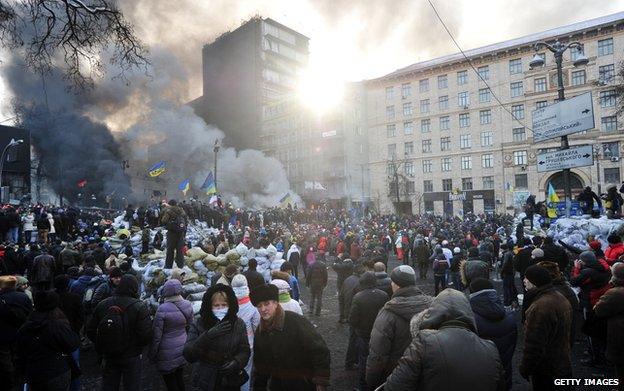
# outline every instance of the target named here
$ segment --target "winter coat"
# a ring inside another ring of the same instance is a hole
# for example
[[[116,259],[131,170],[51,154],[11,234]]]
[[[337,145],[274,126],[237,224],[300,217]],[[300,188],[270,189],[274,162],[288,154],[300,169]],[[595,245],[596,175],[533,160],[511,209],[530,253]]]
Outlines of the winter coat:
[[[252,291],[258,286],[265,284],[264,276],[255,270],[250,269],[242,273],[246,278],[248,282],[248,286],[250,290],[251,291]]]
[[[49,233],[51,234],[55,234],[56,232],[56,230],[54,224],[55,223],[52,214],[47,214],[47,219],[50,227],[49,229]]]
[[[77,279],[70,284],[69,292],[76,294],[82,297],[84,294],[90,281],[92,280],[93,276],[89,275],[82,275]]]
[[[185,364],[186,362],[183,356],[183,348],[187,338],[187,330],[193,320],[193,311],[192,304],[181,297],[182,291],[182,286],[178,280],[168,280],[163,287],[162,294],[165,300],[158,308],[153,323],[153,339],[149,351],[149,356],[156,364],[157,369],[162,373],[166,374],[171,372]]]
[[[487,289],[469,295],[470,304],[473,311],[479,337],[494,342],[498,350],[505,373],[505,377],[506,389],[511,389],[512,383],[512,359],[516,345],[517,335],[516,319],[512,313],[506,313],[506,312],[495,289]]]
[[[225,389],[220,385],[221,377],[218,368],[232,360],[236,361],[238,369],[244,369],[250,357],[250,351],[245,322],[236,316],[239,309],[237,298],[230,287],[218,284],[209,288],[204,295],[200,312],[195,318],[189,329],[187,341],[184,346],[183,353],[185,359],[192,364],[192,384],[194,390],[216,390]],[[219,321],[212,312],[211,296],[218,292],[226,292],[228,304],[228,311],[223,320]],[[205,332],[221,322],[229,322],[233,325],[231,331],[226,334],[211,339]]]
[[[451,289],[446,289],[437,296],[432,303],[430,308],[417,315],[411,323],[411,331],[414,339],[387,380],[384,390],[388,391],[403,390],[422,390],[427,391],[450,390],[459,390],[474,387],[479,390],[500,390],[504,381],[502,364],[495,344],[478,336],[474,316],[468,301],[462,293]]]
[[[332,269],[336,272],[337,276],[337,285],[338,291],[342,284],[347,277],[352,274],[353,270],[353,264],[349,262],[345,262],[337,258],[332,265]]]
[[[79,334],[84,322],[84,318],[83,297],[74,293],[71,293],[67,291],[57,291],[60,300],[59,307],[69,321],[71,328],[74,332]]]
[[[471,281],[477,278],[482,278],[489,279],[489,265],[483,261],[477,258],[469,258],[460,264],[460,273],[462,282],[465,286],[469,286]]]
[[[569,266],[569,258],[567,253],[562,247],[557,245],[553,243],[554,244],[544,244],[540,247],[544,252],[544,260],[557,263],[561,272],[564,272]]]
[[[591,309],[598,301],[599,298],[605,293],[609,286],[608,284],[611,277],[611,272],[605,261],[599,261],[592,264],[586,264],[581,268],[573,267],[570,283],[573,287],[580,287],[581,289],[579,296],[580,301],[583,308]]]
[[[388,296],[388,297],[392,297],[391,279],[390,278],[386,272],[375,272],[376,282],[376,288],[385,292]]]
[[[370,340],[370,335],[377,315],[381,309],[389,299],[388,295],[383,291],[375,287],[376,282],[374,275],[370,272],[364,274],[360,279],[360,285],[364,289],[354,296],[350,309],[349,318],[349,322],[355,333],[366,340]]]
[[[25,293],[14,290],[4,290],[0,292],[0,348],[4,349],[15,343],[15,337],[18,330],[26,320],[33,309],[32,302]]]
[[[80,336],[72,330],[69,323],[60,310],[57,308],[49,312],[33,312],[25,323],[18,331],[16,337],[16,346],[20,347],[15,351],[18,370],[24,374],[29,383],[40,383],[45,382],[69,371],[68,356],[80,346]]]
[[[41,283],[48,283],[52,281],[54,277],[55,265],[54,258],[48,254],[44,253],[35,257],[33,261],[32,272],[28,277],[31,284],[34,285]]]
[[[502,259],[502,264],[500,272],[501,277],[506,276],[513,276],[515,275],[514,264],[513,266],[514,255],[513,251],[509,250],[508,250],[504,252]]]
[[[514,266],[515,270],[519,272],[522,278],[526,269],[530,266],[536,263],[532,258],[531,254],[534,248],[533,246],[526,246],[517,253],[514,258]]]
[[[526,317],[524,327],[524,344],[523,355],[520,367],[520,372],[524,377],[537,375],[543,377],[565,378],[571,376],[571,356],[569,340],[570,329],[572,320],[572,308],[568,302],[551,284],[529,290],[525,296],[525,300],[531,295],[531,303],[526,312]]]
[[[580,303],[578,297],[574,291],[571,287],[569,282],[562,276],[557,278],[553,279],[552,283],[554,288],[567,299],[572,309],[572,320],[570,330],[570,336],[571,346],[573,345],[575,340],[576,340],[577,326],[581,321]]]
[[[429,248],[425,243],[425,242],[421,240],[416,240],[416,246],[414,246],[413,257],[416,263],[421,264],[426,264],[428,263],[431,252]]]
[[[397,290],[390,299],[379,312],[374,323],[369,346],[369,354],[366,365],[366,380],[369,387],[373,389],[381,385],[394,368],[412,339],[409,323],[413,316],[426,309],[430,304],[433,298],[424,294],[414,286],[407,286]]]
[[[60,253],[59,257],[62,265],[66,268],[79,265],[79,260],[80,256],[79,252],[74,249],[71,245],[67,245]]]
[[[323,289],[327,285],[328,275],[327,271],[327,267],[325,263],[319,259],[309,266],[307,273],[306,279],[306,283],[312,290],[319,289]]]
[[[609,265],[613,265],[618,259],[620,256],[624,255],[624,243],[620,242],[621,243],[610,244],[606,250],[605,251],[605,258]]]
[[[187,218],[188,220],[186,213],[180,206],[176,205],[174,206],[170,206],[166,207],[161,216],[160,221],[163,226],[166,226],[169,222],[173,222],[179,217],[184,217],[186,222]]]
[[[351,275],[345,279],[340,289],[339,294],[339,300],[341,300],[344,307],[344,312],[348,317],[352,303],[353,298],[356,293],[359,286],[359,281],[360,277],[356,275]]]
[[[599,300],[594,309],[596,316],[602,318],[607,318],[607,346],[606,357],[616,365],[624,365],[624,333],[621,331],[624,330],[624,287],[616,286],[605,293]]]
[[[22,218],[23,230],[24,231],[33,231],[35,228],[34,223],[35,225],[35,218],[33,214],[32,213],[27,215]]]
[[[268,389],[272,391],[289,391],[294,390],[315,391],[315,384],[324,385],[329,385],[330,373],[330,352],[323,338],[309,321],[305,317],[289,311],[283,311],[283,318],[278,326],[271,330],[263,330],[261,324],[255,335],[253,367],[254,365],[253,385],[252,390],[257,391],[264,391]]]
[[[288,251],[286,259],[289,262],[295,267],[299,265],[300,257],[300,253],[299,249],[296,244],[292,244],[289,250]]]

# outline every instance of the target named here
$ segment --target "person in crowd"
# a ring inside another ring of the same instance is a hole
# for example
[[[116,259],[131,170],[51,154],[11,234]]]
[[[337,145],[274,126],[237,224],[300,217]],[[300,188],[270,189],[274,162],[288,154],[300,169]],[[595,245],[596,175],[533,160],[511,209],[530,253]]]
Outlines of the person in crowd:
[[[292,390],[313,391],[324,391],[329,384],[330,376],[330,352],[322,337],[310,322],[302,316],[290,311],[284,311],[279,302],[279,294],[276,286],[270,284],[261,286],[251,293],[251,302],[257,307],[261,317],[260,324],[255,335],[252,386],[252,390],[288,391]]]
[[[55,291],[39,289],[34,295],[34,310],[18,331],[14,342],[20,348],[16,350],[16,362],[19,372],[23,373],[29,390],[69,390],[73,372],[74,362],[69,356],[80,347],[80,336],[72,330],[71,326],[64,313],[59,308],[59,296]]]
[[[250,349],[244,321],[237,317],[239,308],[237,299],[232,288],[222,284],[216,284],[208,289],[203,296],[200,312],[191,325],[183,353],[187,361],[193,364],[193,388],[201,390],[237,390],[249,380],[244,369],[247,365],[250,355]]]
[[[565,273],[569,269],[570,263],[569,257],[566,251],[560,246],[554,243],[554,239],[550,236],[546,236],[543,240],[541,247],[540,247],[544,254],[543,259],[547,261],[553,262],[557,264],[560,272]]]
[[[437,296],[440,291],[446,289],[446,274],[450,267],[450,264],[446,256],[443,251],[443,247],[437,246],[434,254],[432,264],[433,262],[434,284],[434,296]]]
[[[453,256],[450,263],[449,275],[450,275],[453,288],[460,291],[465,290],[461,281],[460,268],[461,262],[464,261],[464,255],[459,247],[455,247],[453,250]]]
[[[572,318],[572,308],[568,302],[552,285],[552,280],[547,269],[533,264],[524,271],[524,282],[526,289],[524,300],[527,305],[524,324],[523,355],[519,370],[522,377],[531,381],[534,390],[554,390],[558,388],[555,384],[554,379],[572,378],[571,354],[569,341]]]
[[[292,266],[293,270],[293,276],[298,279],[298,267],[300,263],[301,259],[301,255],[300,250],[296,242],[293,242],[290,247],[287,253],[286,259]]]
[[[111,251],[108,257],[105,261],[105,266],[106,270],[108,270],[113,267],[118,267],[121,262],[118,257],[118,253],[115,251]]]
[[[319,316],[321,312],[322,304],[322,296],[324,288],[326,287],[328,278],[327,267],[321,256],[319,256],[308,268],[306,276],[306,284],[310,289],[310,293],[311,297],[310,302],[310,313]]]
[[[251,379],[253,364],[253,356],[254,338],[255,332],[260,323],[260,315],[257,309],[254,307],[249,298],[250,292],[247,281],[244,275],[238,273],[232,280],[232,288],[238,300],[239,309],[237,315],[245,324],[248,341],[251,351],[250,358],[245,368],[247,374]],[[251,384],[250,380],[241,386],[241,391],[249,391]]]
[[[617,218],[621,218],[621,209],[624,204],[624,200],[618,192],[615,184],[609,184],[606,189],[607,191],[604,197],[605,203],[605,209],[607,217],[611,219]]]
[[[281,278],[275,278],[269,283],[278,287],[279,297],[279,302],[282,308],[286,311],[292,311],[300,315],[303,315],[303,312],[299,303],[293,299],[290,295],[290,286],[287,281]]]
[[[139,285],[137,279],[131,275],[124,275],[112,296],[100,302],[95,308],[87,328],[87,337],[94,342],[97,353],[103,358],[102,390],[120,390],[120,384],[123,383],[124,389],[135,390],[141,389],[141,370],[143,349],[151,342],[153,334],[152,324],[147,306],[139,298]]]
[[[353,298],[360,288],[360,278],[363,271],[362,265],[354,268],[353,274],[344,280],[339,297],[339,306],[342,307],[345,314],[349,314],[351,307]],[[357,362],[356,339],[355,332],[351,324],[349,327],[349,337],[345,359],[345,370],[349,371],[354,369]],[[348,315],[345,315],[345,319],[339,320],[340,323],[348,323]]]
[[[161,224],[165,226],[167,230],[167,248],[165,266],[166,269],[171,269],[173,265],[174,255],[177,267],[181,269],[184,265],[184,258],[182,250],[185,243],[186,230],[188,222],[188,218],[184,210],[178,205],[176,200],[171,199],[161,216]]]
[[[489,270],[490,266],[479,257],[479,251],[477,247],[472,247],[468,249],[468,259],[460,264],[460,274],[462,283],[465,287],[469,286],[473,279],[478,278],[484,278],[489,279]]]
[[[80,253],[76,250],[71,242],[67,242],[62,250],[59,255],[60,263],[65,273],[69,267],[76,266],[80,265],[79,259],[80,261]]]
[[[49,255],[44,247],[42,249],[42,253],[35,257],[33,261],[32,270],[31,268],[32,273],[28,275],[32,287],[36,290],[50,290],[53,286],[53,280],[55,273],[55,261],[53,257]]]
[[[256,270],[257,266],[257,261],[253,258],[248,261],[248,270],[242,273],[246,277],[250,291],[253,291],[257,287],[261,285],[265,284],[263,275]]]
[[[512,386],[512,360],[516,345],[517,335],[516,321],[513,313],[506,312],[496,290],[495,291],[493,283],[489,280],[481,278],[474,279],[469,287],[470,293],[469,300],[474,316],[478,336],[484,339],[493,341],[497,348],[505,374],[505,390],[511,390]]]
[[[91,305],[94,309],[99,303],[107,298],[112,296],[115,290],[119,285],[121,281],[123,274],[119,267],[112,267],[108,273],[108,279],[99,285],[94,291]]]
[[[381,309],[389,299],[388,295],[383,291],[376,287],[376,278],[373,272],[365,272],[360,278],[359,284],[361,289],[353,298],[350,309],[349,320],[349,324],[353,328],[356,338],[356,345],[358,361],[358,385],[360,391],[367,391],[366,376],[366,364],[368,356],[371,332],[377,315]]]
[[[306,255],[304,269],[304,274],[307,279],[307,271],[310,266],[314,263],[316,262],[316,256],[314,251],[314,247],[309,247],[309,248]]]
[[[73,332],[79,335],[83,326],[84,320],[84,315],[83,298],[77,294],[69,292],[69,277],[66,275],[59,275],[55,277],[54,284],[55,290],[59,298],[59,307],[67,319]],[[76,368],[80,368],[80,349],[77,349],[72,352],[72,359],[74,360]],[[71,391],[77,391],[81,389],[80,384],[80,377],[74,377],[71,382]]]
[[[580,203],[581,208],[584,214],[593,214],[594,205],[594,201],[598,204],[598,209],[602,209],[602,202],[599,196],[594,192],[590,186],[586,186],[582,192],[578,194],[576,198]]]
[[[518,241],[518,245],[520,248],[516,254],[513,262],[515,271],[517,271],[520,275],[521,280],[525,279],[524,278],[524,272],[529,266],[533,265],[532,252],[534,248],[532,241],[528,238],[524,238]],[[526,290],[523,284],[523,292],[526,293]]]
[[[232,278],[239,272],[239,268],[238,266],[233,264],[229,264],[225,269],[222,276],[217,280],[217,284],[221,284],[229,286],[231,283]]]
[[[503,390],[505,380],[500,358],[495,343],[478,337],[476,322],[468,300],[464,294],[452,289],[445,289],[433,300],[430,307],[414,317],[410,327],[413,339],[386,381],[384,389],[389,391],[402,390],[458,390],[473,386],[481,390]],[[457,354],[446,354],[451,351]]]
[[[287,261],[283,263],[280,267],[280,271],[288,274],[288,282],[290,286],[290,295],[292,299],[298,302],[300,298],[300,293],[299,282],[297,278],[293,274],[293,267],[291,263]]]
[[[415,267],[417,266],[419,270],[419,279],[426,279],[429,265],[429,259],[431,255],[431,252],[429,247],[422,236],[416,238],[414,242],[413,252],[413,256]]]
[[[339,293],[342,284],[347,277],[352,274],[353,268],[353,261],[350,259],[343,259],[341,255],[337,257],[334,257],[334,261],[332,262],[331,267],[337,274],[336,287],[337,292]]]
[[[544,255],[544,251],[540,248],[535,247],[532,251],[531,254],[531,265],[534,265],[544,260],[545,260]]]
[[[377,280],[377,288],[387,293],[390,298],[393,292],[391,286],[391,280],[386,271],[386,265],[382,262],[375,262],[373,266],[374,273]]]
[[[617,233],[613,233],[606,238],[609,244],[607,248],[604,252],[605,259],[609,265],[613,265],[615,262],[624,260],[624,243],[622,243],[622,239]]]
[[[193,310],[190,302],[182,298],[182,285],[177,279],[170,279],[163,285],[162,295],[164,302],[158,306],[153,324],[153,336],[148,355],[162,375],[168,391],[185,391],[183,374],[184,366],[186,362],[183,356],[183,348],[187,338],[187,330],[193,320]]]
[[[415,270],[407,265],[402,265],[395,268],[390,275],[393,294],[391,298],[378,313],[373,326],[369,346],[369,354],[366,366],[366,382],[369,388],[373,390],[381,385],[394,368],[411,341],[409,323],[413,316],[427,308],[431,302],[432,298],[422,293],[415,285]]]
[[[517,305],[517,291],[515,283],[515,272],[513,264],[514,256],[513,250],[505,243],[501,244],[501,249],[503,253],[501,262],[502,264],[500,271],[500,276],[502,280],[503,288],[504,306],[509,307],[513,305]]]
[[[22,217],[22,231],[24,235],[24,241],[27,243],[31,243],[36,242],[36,234],[34,237],[32,234],[35,229],[35,218],[34,214],[31,209],[26,215]]]

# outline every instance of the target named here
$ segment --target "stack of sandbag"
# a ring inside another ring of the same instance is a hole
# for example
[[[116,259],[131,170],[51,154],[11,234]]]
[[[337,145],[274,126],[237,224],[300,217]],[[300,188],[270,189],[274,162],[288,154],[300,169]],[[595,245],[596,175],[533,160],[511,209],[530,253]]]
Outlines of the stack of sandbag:
[[[257,271],[262,274],[266,282],[269,282],[271,279],[271,262],[269,259],[267,249],[263,248],[254,249],[254,257],[257,262]]]
[[[207,288],[205,285],[196,282],[190,283],[186,283],[186,280],[183,286],[183,295],[191,302],[193,309],[195,315],[199,313],[201,306],[203,296]]]
[[[247,267],[248,263],[249,260],[248,255],[249,250],[247,246],[241,242],[235,247],[236,252],[240,255],[239,262],[240,266],[245,267]]]

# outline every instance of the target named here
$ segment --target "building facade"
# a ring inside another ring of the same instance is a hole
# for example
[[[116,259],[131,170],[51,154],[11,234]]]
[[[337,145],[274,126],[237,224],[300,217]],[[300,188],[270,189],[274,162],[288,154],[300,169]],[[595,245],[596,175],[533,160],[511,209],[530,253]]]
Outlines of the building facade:
[[[29,201],[31,194],[31,153],[30,132],[24,129],[8,126],[0,125],[0,151],[3,151],[12,140],[23,140],[17,145],[6,149],[6,158],[2,166],[1,177],[2,190],[0,194],[3,202],[12,202]]]
[[[583,45],[583,53],[590,60],[586,66],[575,67],[572,62],[582,54],[571,49],[564,54],[563,71],[566,99],[589,91],[592,95],[596,128],[586,132],[569,136],[570,146],[591,144],[594,148],[595,165],[571,169],[572,192],[574,196],[585,186],[600,187],[604,193],[606,184],[619,184],[622,179],[623,127],[615,115],[616,103],[614,86],[617,67],[624,58],[624,12],[595,19],[472,50],[465,51],[470,63],[459,53],[412,65],[366,83],[367,95],[367,118],[371,183],[370,195],[382,213],[396,211],[417,213],[430,212],[460,215],[469,212],[511,212],[520,207],[529,194],[535,194],[538,201],[545,199],[548,183],[552,183],[559,194],[563,196],[562,172],[537,172],[537,157],[540,152],[558,149],[560,138],[534,143],[531,131],[533,110],[557,103],[557,71],[552,53],[544,49],[538,52],[545,60],[545,66],[530,70],[529,63],[535,54],[533,46],[538,41],[567,43],[577,41]]]

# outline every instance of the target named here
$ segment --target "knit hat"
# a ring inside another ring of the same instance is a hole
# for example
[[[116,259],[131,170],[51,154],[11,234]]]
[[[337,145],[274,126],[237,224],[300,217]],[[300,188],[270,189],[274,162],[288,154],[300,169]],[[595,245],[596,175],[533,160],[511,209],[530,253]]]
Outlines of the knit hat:
[[[561,272],[560,272],[558,264],[550,261],[542,261],[538,263],[537,264],[537,265],[546,269],[549,273],[552,279],[558,278],[561,277]]]
[[[119,277],[119,278],[123,276],[123,274],[120,268],[118,267],[112,267],[109,271],[109,277],[112,278]]]
[[[249,291],[248,282],[245,276],[241,274],[238,274],[233,277],[231,282],[231,286],[238,300],[239,299],[249,296]]]
[[[37,290],[34,295],[34,306],[36,311],[41,312],[45,312],[50,311],[58,307],[59,303],[59,297],[57,293],[53,291],[49,291]]]
[[[483,278],[476,278],[470,283],[469,288],[471,293],[473,293],[488,289],[494,289],[494,287],[491,281],[487,279]]]
[[[368,288],[372,288],[376,286],[377,279],[376,278],[374,273],[372,272],[365,272],[360,276],[359,283],[361,287],[365,289]]]
[[[171,274],[171,278],[174,279],[178,280],[181,282],[183,281],[186,274],[186,273],[183,269],[177,268],[173,268]]]
[[[273,300],[274,301],[279,301],[279,293],[278,289],[275,285],[269,284],[264,284],[254,288],[250,295],[251,302],[254,306],[258,306],[261,302]]]
[[[7,276],[0,276],[0,290],[3,290],[8,289],[13,290],[16,288],[17,284],[17,277],[9,275]]]
[[[622,242],[622,239],[616,234],[612,234],[607,237],[607,241],[611,244],[616,244]]]
[[[392,270],[390,277],[392,282],[396,283],[400,287],[404,287],[408,286],[415,285],[415,271],[411,266],[407,265],[400,265]]]
[[[275,285],[278,289],[278,293],[280,294],[289,292],[291,290],[289,283],[281,279],[275,279],[270,282],[270,284]]]
[[[596,256],[594,252],[592,251],[583,251],[579,256],[579,260],[580,260],[587,265],[592,265],[597,263],[598,261]]]
[[[548,284],[552,282],[552,279],[547,269],[537,265],[532,265],[526,269],[525,274],[526,279],[528,279],[531,283],[537,287],[540,287]]]
[[[223,273],[226,277],[231,278],[237,274],[239,269],[237,268],[239,267],[233,264],[230,264],[225,268],[224,273]]]
[[[461,253],[461,249],[459,247],[455,247],[453,250],[454,255],[455,254],[459,254]]]
[[[589,243],[589,247],[594,251],[601,250],[602,246],[600,241],[598,240],[594,240]]]
[[[544,258],[545,255],[543,250],[539,248],[536,248],[532,250],[531,257],[534,259],[540,259]]]
[[[618,262],[613,265],[611,269],[612,271],[612,277],[610,281],[612,285],[617,286],[624,286],[624,263],[620,262]]]

